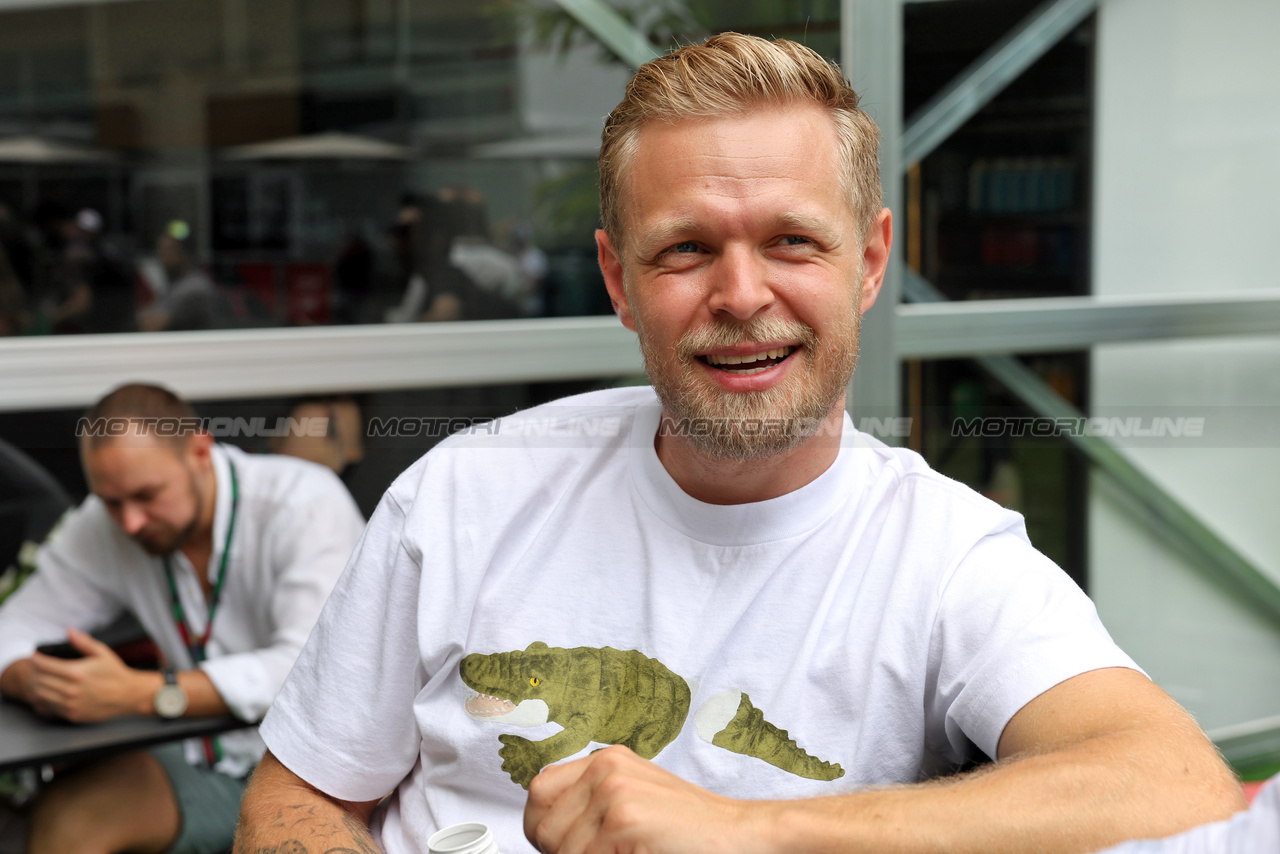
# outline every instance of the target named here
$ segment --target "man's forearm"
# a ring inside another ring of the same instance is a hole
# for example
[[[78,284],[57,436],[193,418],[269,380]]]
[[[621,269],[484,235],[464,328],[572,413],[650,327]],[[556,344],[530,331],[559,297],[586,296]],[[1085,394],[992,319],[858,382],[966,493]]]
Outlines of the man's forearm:
[[[1245,806],[1239,786],[1202,735],[1169,742],[1139,728],[1087,737],[1051,749],[1023,751],[1000,763],[945,780],[804,800],[734,801],[697,787],[623,748],[609,747],[574,761],[546,767],[531,783],[525,817],[525,835],[547,854],[578,852],[584,839],[600,850],[647,850],[678,854],[733,852],[737,854],[856,854],[863,852],[994,854],[1031,851],[1058,854],[1090,853],[1126,838],[1166,836],[1200,823],[1220,819]],[[1175,750],[1176,761],[1169,761],[1168,748]]]
[[[196,669],[189,671],[182,671],[177,674],[177,680],[188,696],[188,706],[185,716],[207,716],[226,715],[231,713],[230,709],[212,681],[204,671]]]
[[[382,854],[368,830],[368,817],[376,803],[348,804],[329,797],[303,782],[268,753],[260,764],[245,792],[234,848],[235,854]]]
[[[29,704],[39,713],[79,722],[100,721],[124,715],[155,715],[154,703],[156,694],[165,682],[160,672],[130,668],[106,646],[82,633],[74,633],[86,654],[83,658],[68,660],[38,655],[14,662],[0,674],[0,691],[6,696]],[[207,674],[200,670],[180,672],[176,678],[188,697],[187,716],[226,715],[230,709]]]
[[[207,674],[198,669],[181,671],[176,674],[177,683],[187,695],[188,704],[183,716],[191,717],[227,715],[231,713],[229,708]],[[154,714],[154,697],[164,683],[163,675],[159,671],[143,670],[132,670],[131,680],[133,684],[131,704],[136,714]]]
[[[33,664],[29,658],[13,662],[0,673],[0,694],[7,698],[30,704],[32,702],[29,692]]]
[[[1238,785],[1209,751],[1189,758],[1179,773],[1168,773],[1144,753],[1141,733],[1121,733],[1092,739],[1063,750],[999,763],[959,777],[923,785],[878,790],[807,801],[769,802],[769,817],[758,824],[771,836],[767,850],[914,852],[1091,852],[1125,839],[1167,836],[1204,822],[1223,819],[1245,806]]]

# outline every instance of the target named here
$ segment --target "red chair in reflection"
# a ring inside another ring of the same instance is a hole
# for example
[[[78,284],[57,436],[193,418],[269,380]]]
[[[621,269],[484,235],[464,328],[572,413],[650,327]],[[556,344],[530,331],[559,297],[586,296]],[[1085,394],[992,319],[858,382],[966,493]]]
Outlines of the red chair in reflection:
[[[332,309],[331,277],[328,265],[311,263],[295,263],[287,266],[285,273],[288,313],[288,322],[298,325],[330,324]]]
[[[277,294],[277,275],[275,265],[268,262],[254,263],[243,263],[236,265],[236,275],[244,285],[258,300],[268,315],[276,316]]]

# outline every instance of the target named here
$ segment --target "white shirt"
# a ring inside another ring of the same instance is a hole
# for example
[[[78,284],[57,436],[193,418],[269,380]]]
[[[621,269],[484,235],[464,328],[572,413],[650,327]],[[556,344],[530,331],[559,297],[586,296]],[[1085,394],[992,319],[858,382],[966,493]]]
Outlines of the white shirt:
[[[200,664],[234,715],[252,723],[264,715],[307,638],[363,527],[361,514],[343,484],[327,468],[289,457],[247,454],[232,446],[215,446],[212,456],[217,485],[208,579],[215,581],[225,545],[231,509],[230,463],[235,465],[239,489],[239,506],[222,595],[204,662]],[[132,611],[166,657],[179,671],[196,666],[179,633],[161,557],[151,555],[113,523],[100,499],[91,495],[64,523],[37,555],[37,571],[0,609],[0,671],[32,653],[38,644],[65,640],[67,626],[90,629],[104,625],[125,610]],[[180,551],[171,556],[177,590],[193,637],[203,635],[209,610],[193,566]],[[225,757],[217,769],[237,777],[249,770],[263,752],[255,729],[221,735]]]
[[[509,766],[538,767],[633,737],[660,767],[725,796],[744,798],[814,797],[933,777],[995,750],[1004,726],[1028,701],[1066,679],[1094,668],[1134,665],[1110,640],[1087,596],[1027,541],[1021,517],[929,469],[919,456],[858,434],[846,417],[842,447],[833,466],[804,487],[768,501],[724,506],[700,503],[680,489],[654,452],[659,406],[651,389],[618,389],[569,398],[448,439],[400,477],[387,493],[261,731],[274,756],[309,783],[340,799],[366,801],[397,792],[372,823],[388,854],[423,851],[432,831],[457,822],[484,821],[505,854],[532,851],[521,830],[526,795]],[[798,747],[774,754],[780,764],[715,743],[744,697]],[[490,662],[497,686],[467,684],[460,667],[478,659]],[[827,776],[805,774],[801,752],[842,772]]]

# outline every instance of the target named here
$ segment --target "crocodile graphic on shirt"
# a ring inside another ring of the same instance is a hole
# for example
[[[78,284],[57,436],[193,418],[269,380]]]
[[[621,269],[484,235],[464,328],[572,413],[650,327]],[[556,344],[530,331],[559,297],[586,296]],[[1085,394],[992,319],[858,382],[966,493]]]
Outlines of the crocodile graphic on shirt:
[[[690,716],[691,694],[688,682],[658,661],[637,651],[587,647],[557,648],[536,641],[523,650],[465,656],[459,666],[463,683],[479,694],[467,701],[466,710],[473,718],[533,727],[553,720],[564,728],[561,732],[537,742],[513,734],[500,734],[502,767],[516,783],[527,789],[534,776],[545,766],[579,752],[591,743],[624,745],[646,759],[652,759],[678,736]],[[718,747],[762,760],[783,770],[810,779],[831,781],[845,774],[840,765],[822,761],[804,751],[781,729],[766,720],[744,692],[728,691],[713,696],[693,713],[698,736]]]

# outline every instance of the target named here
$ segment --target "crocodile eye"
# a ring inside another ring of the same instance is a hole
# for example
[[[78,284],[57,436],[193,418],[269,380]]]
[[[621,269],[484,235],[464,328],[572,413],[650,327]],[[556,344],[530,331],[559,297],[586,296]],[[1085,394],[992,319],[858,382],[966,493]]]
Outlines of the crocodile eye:
[[[529,681],[530,681],[531,686],[537,687],[540,683],[540,680],[536,677],[531,677]]]

